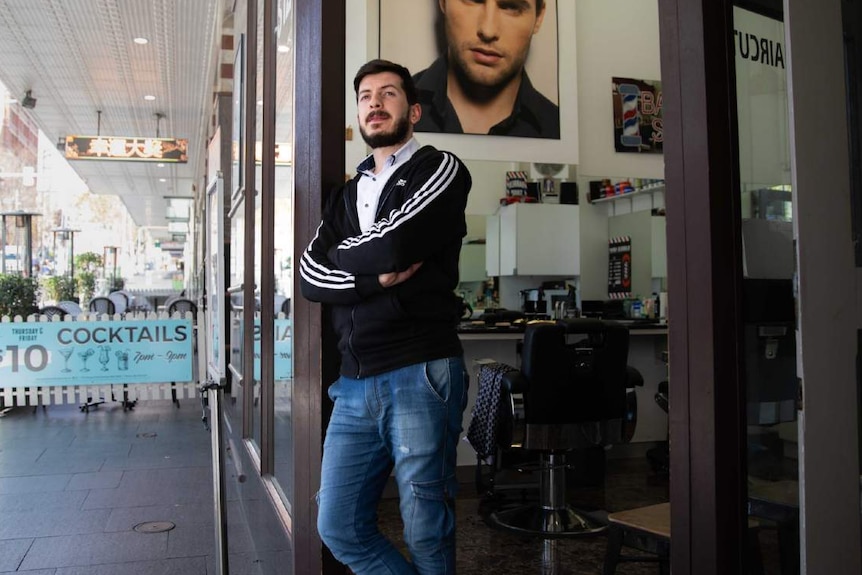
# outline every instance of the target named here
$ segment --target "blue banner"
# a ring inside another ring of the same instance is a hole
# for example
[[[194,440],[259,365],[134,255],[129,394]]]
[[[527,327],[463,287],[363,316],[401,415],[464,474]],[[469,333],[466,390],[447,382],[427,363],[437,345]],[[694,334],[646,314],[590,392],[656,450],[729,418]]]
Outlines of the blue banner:
[[[193,350],[193,328],[191,319],[154,320],[0,323],[0,388],[13,388],[29,386],[65,386],[135,383],[184,382],[192,380]]]

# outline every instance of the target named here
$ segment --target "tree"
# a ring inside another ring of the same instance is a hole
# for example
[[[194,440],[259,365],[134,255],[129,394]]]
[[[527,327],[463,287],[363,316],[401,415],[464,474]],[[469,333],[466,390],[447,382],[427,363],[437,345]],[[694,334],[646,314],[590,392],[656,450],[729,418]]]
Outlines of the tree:
[[[75,256],[75,268],[80,271],[94,273],[102,267],[102,256],[94,252],[85,252]]]
[[[0,316],[6,316],[13,317],[17,315],[25,316],[38,312],[38,283],[36,279],[12,274],[0,274]]]

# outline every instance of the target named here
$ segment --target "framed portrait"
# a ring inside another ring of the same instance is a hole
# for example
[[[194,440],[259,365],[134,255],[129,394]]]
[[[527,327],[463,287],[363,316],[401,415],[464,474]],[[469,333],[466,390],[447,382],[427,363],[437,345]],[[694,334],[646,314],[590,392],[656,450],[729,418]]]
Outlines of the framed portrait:
[[[414,130],[422,142],[446,148],[467,159],[577,163],[577,111],[575,17],[574,3],[551,0],[528,0],[523,5],[497,0],[486,2],[464,2],[460,0],[379,0],[379,57],[405,65],[413,75],[423,113]],[[476,107],[490,109],[488,114],[477,113]],[[453,90],[461,96],[449,99]],[[473,107],[468,114],[464,101]]]

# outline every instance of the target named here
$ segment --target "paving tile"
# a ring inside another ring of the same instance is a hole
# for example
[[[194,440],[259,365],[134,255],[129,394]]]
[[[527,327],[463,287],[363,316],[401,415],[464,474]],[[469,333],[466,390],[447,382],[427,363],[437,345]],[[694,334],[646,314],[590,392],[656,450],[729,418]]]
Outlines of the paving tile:
[[[131,450],[131,442],[115,438],[112,442],[101,440],[93,442],[89,441],[77,441],[66,447],[50,447],[46,449],[39,459],[39,461],[47,460],[68,459],[104,459],[108,457],[119,457],[128,456]]]
[[[145,455],[138,457],[131,455],[128,457],[108,457],[105,461],[102,469],[109,470],[161,469],[184,467],[194,467],[211,466],[211,457],[208,452],[205,453],[189,453],[173,455]]]
[[[83,507],[88,509],[101,508],[136,507],[171,504],[186,504],[212,501],[212,485],[210,468],[196,468],[162,469],[148,469],[125,471],[118,489],[91,490]]]
[[[38,569],[81,566],[142,561],[150,561],[155,557],[164,557],[166,549],[167,537],[166,533],[150,534],[142,534],[134,532],[122,533],[99,533],[54,537],[47,537],[36,539],[21,564],[21,569]]]
[[[104,489],[115,488],[119,486],[123,473],[122,471],[102,471],[98,472],[73,474],[65,490],[77,490]]]
[[[33,510],[23,511],[4,512],[0,524],[0,540],[25,537],[43,537],[103,532],[110,514],[110,510],[91,510],[83,511],[75,509],[56,510],[52,508],[41,507]]]
[[[38,496],[23,497],[18,494],[0,495],[0,518],[2,518],[2,514],[12,511],[23,511],[41,508],[46,508],[59,510],[70,509],[80,509],[86,499],[88,492],[84,491],[71,492],[65,491],[39,493]]]
[[[39,493],[59,491],[63,491],[69,483],[72,476],[67,474],[60,474],[56,475],[31,476],[15,477],[0,477],[0,494],[16,494]]]
[[[0,477],[9,477],[21,476],[25,470],[29,470],[37,465],[38,458],[41,454],[41,450],[35,450],[28,453],[20,452],[4,454],[0,454]]]
[[[40,459],[31,469],[37,473],[51,474],[60,471],[71,474],[82,473],[92,473],[100,471],[104,465],[105,459],[101,457],[93,458],[72,458]]]
[[[33,539],[0,540],[0,573],[12,572],[16,571],[28,550],[33,543]]]
[[[53,575],[190,575],[207,575],[206,557],[193,557],[107,564],[103,565],[93,565],[81,567],[69,567],[57,569]]]

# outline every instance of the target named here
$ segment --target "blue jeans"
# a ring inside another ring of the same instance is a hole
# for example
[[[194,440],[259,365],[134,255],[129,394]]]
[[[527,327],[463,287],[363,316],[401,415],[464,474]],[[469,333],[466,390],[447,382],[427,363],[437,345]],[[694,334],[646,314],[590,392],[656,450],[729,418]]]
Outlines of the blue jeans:
[[[455,573],[455,540],[456,448],[462,427],[462,416],[467,400],[468,377],[462,357],[452,357],[412,365],[375,376],[357,380],[342,376],[328,390],[334,406],[325,439],[318,504],[318,532],[337,559],[347,565],[358,575],[373,574],[450,575]],[[412,562],[408,561],[377,528],[377,507],[385,485],[393,468],[400,496],[400,511],[404,525],[404,537]]]

